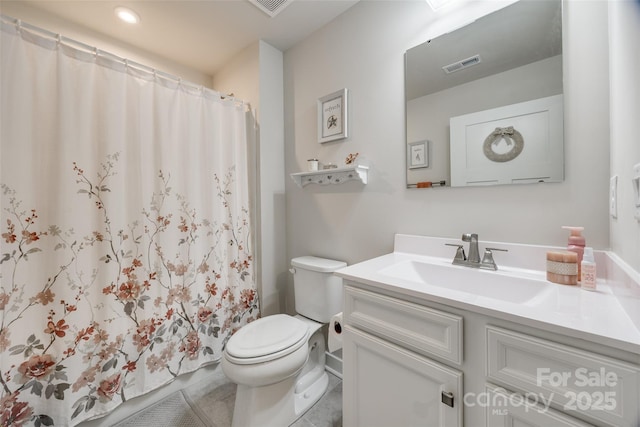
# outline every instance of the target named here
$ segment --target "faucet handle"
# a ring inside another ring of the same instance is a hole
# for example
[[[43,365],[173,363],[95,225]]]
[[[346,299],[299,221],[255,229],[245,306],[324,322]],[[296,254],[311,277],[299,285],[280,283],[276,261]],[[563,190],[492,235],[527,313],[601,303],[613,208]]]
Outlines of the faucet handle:
[[[457,247],[456,254],[454,258],[454,263],[467,260],[463,245],[457,244],[444,243],[446,244],[444,245]]]
[[[491,252],[494,251],[499,251],[508,252],[508,250],[506,249],[496,248],[492,248],[489,247],[485,248],[485,254],[486,252],[487,251]]]
[[[486,247],[485,249],[481,263],[481,268],[485,268],[495,270],[499,269],[498,268],[493,258],[493,251],[498,251],[509,252],[505,249],[495,248]]]

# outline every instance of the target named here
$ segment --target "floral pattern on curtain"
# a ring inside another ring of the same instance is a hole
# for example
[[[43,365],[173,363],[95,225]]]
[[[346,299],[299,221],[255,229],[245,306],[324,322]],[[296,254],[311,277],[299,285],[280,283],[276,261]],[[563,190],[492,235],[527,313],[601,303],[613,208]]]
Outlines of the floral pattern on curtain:
[[[2,17],[1,145],[0,356],[0,425],[72,425],[105,414],[128,399],[164,385],[177,376],[219,360],[226,340],[235,330],[259,316],[251,243],[247,159],[247,115],[244,105],[170,79],[105,54],[99,54]]]

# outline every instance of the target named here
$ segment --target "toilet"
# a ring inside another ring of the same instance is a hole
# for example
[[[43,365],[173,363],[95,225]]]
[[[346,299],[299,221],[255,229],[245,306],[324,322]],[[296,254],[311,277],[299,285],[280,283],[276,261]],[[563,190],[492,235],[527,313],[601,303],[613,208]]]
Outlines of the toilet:
[[[347,266],[344,262],[309,256],[291,259],[291,271],[294,277],[295,308],[298,315],[277,314],[264,317],[248,324],[236,332],[226,343],[222,360],[222,368],[226,376],[237,385],[237,389],[232,427],[284,427],[292,424],[320,399],[328,387],[328,375],[325,371],[325,339],[322,330],[323,324],[329,323],[333,315],[342,311],[342,279],[333,275],[334,271]]]

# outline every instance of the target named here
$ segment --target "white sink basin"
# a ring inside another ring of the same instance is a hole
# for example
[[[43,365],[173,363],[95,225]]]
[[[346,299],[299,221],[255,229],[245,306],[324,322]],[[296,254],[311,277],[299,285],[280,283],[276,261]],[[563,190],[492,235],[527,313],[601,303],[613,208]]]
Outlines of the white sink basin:
[[[503,271],[482,270],[463,266],[456,266],[449,263],[435,263],[413,260],[402,261],[380,270],[377,274],[446,289],[517,304],[538,305],[548,301],[553,294],[556,288],[545,280],[518,275]]]

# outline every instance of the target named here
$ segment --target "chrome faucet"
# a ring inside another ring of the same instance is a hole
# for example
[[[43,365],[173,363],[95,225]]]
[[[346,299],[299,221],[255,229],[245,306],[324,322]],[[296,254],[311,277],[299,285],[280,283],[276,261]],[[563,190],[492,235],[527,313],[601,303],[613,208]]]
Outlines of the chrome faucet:
[[[478,244],[478,235],[474,233],[464,233],[460,239],[464,242],[469,242],[469,253],[468,258],[465,254],[463,245],[455,244],[445,244],[451,246],[456,246],[457,248],[456,254],[453,260],[452,264],[484,269],[494,270],[494,271],[498,269],[493,257],[493,251],[508,251],[504,249],[486,247],[481,261],[480,258]]]
[[[478,235],[474,233],[466,233],[462,235],[461,240],[464,242],[469,242],[469,248],[467,260],[467,263],[472,264],[479,264],[480,262],[479,252],[478,245]]]

